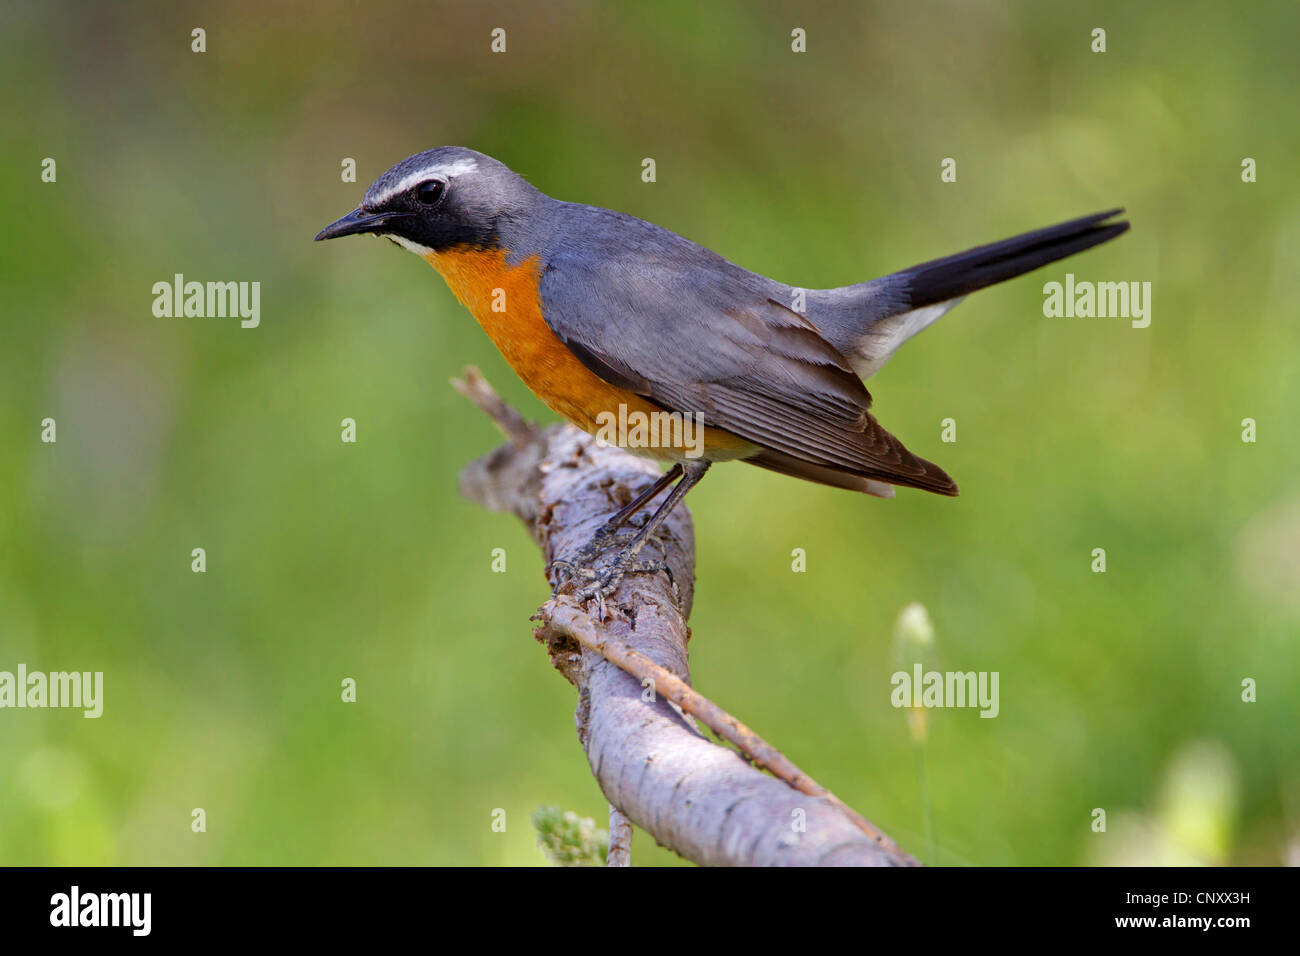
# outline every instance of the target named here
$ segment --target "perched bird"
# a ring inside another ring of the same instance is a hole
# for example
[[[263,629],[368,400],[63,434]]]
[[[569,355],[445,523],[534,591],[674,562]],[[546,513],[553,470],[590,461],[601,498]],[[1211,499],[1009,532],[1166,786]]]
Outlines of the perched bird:
[[[1127,221],[1111,221],[1121,210],[1099,213],[924,263],[868,282],[827,290],[804,290],[755,274],[664,228],[616,211],[551,199],[497,160],[464,147],[442,147],[410,156],[371,183],[359,207],[319,232],[316,241],[360,233],[383,236],[421,256],[437,269],[529,388],[546,404],[579,427],[595,433],[615,415],[679,413],[703,422],[703,442],[692,449],[673,444],[633,449],[674,463],[665,474],[614,516],[562,570],[590,581],[583,595],[608,594],[635,564],[641,546],[713,462],[737,459],[800,478],[889,498],[895,484],[955,496],[958,487],[939,466],[913,455],[870,414],[872,399],[864,384],[907,341],[973,292],[1108,241],[1129,229]],[[610,565],[599,574],[588,565],[626,522],[676,480],[673,490]]]

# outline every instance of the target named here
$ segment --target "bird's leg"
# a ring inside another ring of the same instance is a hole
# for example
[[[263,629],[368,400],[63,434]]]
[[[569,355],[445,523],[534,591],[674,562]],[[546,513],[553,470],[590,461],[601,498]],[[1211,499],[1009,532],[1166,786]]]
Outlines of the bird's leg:
[[[605,598],[613,592],[627,573],[634,572],[668,570],[667,565],[662,562],[637,562],[637,555],[650,537],[655,534],[675,507],[701,479],[711,464],[704,460],[695,460],[682,465],[682,477],[670,494],[625,548],[617,555],[606,569],[594,575],[594,579],[576,595],[582,601],[596,596],[603,604]]]
[[[594,579],[595,573],[589,566],[615,536],[619,529],[633,516],[682,474],[682,465],[676,464],[608,519],[594,534],[591,539],[569,558],[553,560],[547,570],[557,572],[562,575],[556,589],[566,580],[575,575]]]

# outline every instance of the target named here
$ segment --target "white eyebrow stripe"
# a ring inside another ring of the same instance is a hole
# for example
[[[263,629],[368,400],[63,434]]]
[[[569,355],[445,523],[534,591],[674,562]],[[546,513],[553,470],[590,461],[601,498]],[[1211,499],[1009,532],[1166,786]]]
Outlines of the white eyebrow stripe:
[[[477,162],[469,158],[463,158],[450,163],[426,167],[409,174],[382,194],[375,197],[372,202],[378,204],[382,203],[393,197],[430,178],[437,177],[449,180],[460,174],[477,168]]]

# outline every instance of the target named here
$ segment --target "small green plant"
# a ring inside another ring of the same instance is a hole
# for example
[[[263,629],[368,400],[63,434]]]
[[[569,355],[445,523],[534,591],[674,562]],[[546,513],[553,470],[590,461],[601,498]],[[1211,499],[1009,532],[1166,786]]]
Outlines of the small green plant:
[[[555,807],[543,806],[533,813],[531,818],[538,835],[539,847],[555,866],[604,866],[608,852],[609,838],[607,830],[599,829],[591,818],[580,817],[574,812]]]
[[[925,605],[913,603],[906,606],[899,615],[895,630],[895,645],[899,668],[909,672],[914,664],[925,666],[935,653],[936,632]],[[927,837],[931,863],[938,863],[938,849],[933,817],[926,755],[928,740],[928,713],[924,708],[908,707],[906,711],[909,729],[916,757],[918,784],[921,800],[921,812]]]

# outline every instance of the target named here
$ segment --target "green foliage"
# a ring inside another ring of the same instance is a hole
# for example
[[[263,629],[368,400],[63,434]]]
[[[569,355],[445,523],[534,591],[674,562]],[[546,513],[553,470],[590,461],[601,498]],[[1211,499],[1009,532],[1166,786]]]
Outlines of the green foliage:
[[[538,845],[549,860],[556,866],[604,866],[609,848],[609,835],[606,830],[598,828],[593,820],[555,806],[542,806],[532,814],[532,821],[538,835]]]

